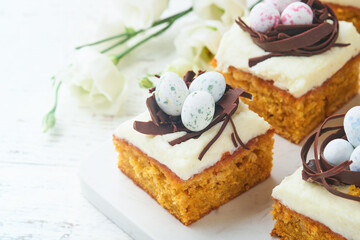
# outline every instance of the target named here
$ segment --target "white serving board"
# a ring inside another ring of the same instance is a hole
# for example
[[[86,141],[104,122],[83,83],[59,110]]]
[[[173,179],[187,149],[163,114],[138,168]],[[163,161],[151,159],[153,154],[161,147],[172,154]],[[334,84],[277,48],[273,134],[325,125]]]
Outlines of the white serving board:
[[[274,159],[274,165],[271,177],[265,181],[204,217],[189,227],[184,226],[131,181],[117,169],[117,154],[112,143],[111,138],[82,161],[80,168],[80,176],[83,194],[94,206],[133,238],[139,240],[147,239],[162,240],[178,240],[189,239],[206,240],[219,239],[223,240],[232,239],[273,239],[269,236],[274,224],[270,212],[273,201],[271,197],[272,189],[281,182],[284,177],[293,173],[297,168],[301,166],[300,153],[301,146],[293,144],[275,134]],[[360,104],[360,95],[359,95],[338,112],[342,113],[353,106]]]
[[[122,229],[135,239],[169,240],[171,235],[171,240],[190,239],[204,240],[219,239],[271,239],[270,235],[273,225],[272,217],[269,213],[272,204],[271,191],[285,176],[290,174],[300,166],[300,158],[294,154],[288,160],[289,153],[299,152],[300,147],[289,143],[287,148],[279,151],[271,177],[257,186],[204,217],[189,227],[185,227],[124,175],[117,169],[117,154],[111,141],[108,141],[93,152],[82,164],[80,168],[80,175],[83,193],[88,200],[98,209]],[[277,145],[287,142],[283,139],[276,136]],[[277,164],[280,159],[283,165]]]

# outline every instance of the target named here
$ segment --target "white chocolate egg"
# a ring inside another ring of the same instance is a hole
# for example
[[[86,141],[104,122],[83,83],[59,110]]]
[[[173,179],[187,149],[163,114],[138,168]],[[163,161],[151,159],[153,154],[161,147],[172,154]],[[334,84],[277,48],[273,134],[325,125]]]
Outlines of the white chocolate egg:
[[[285,8],[290,4],[296,2],[300,2],[300,0],[266,0],[263,2],[271,4],[281,13],[282,13]]]
[[[249,17],[249,23],[251,28],[256,31],[263,33],[267,32],[267,31],[273,27],[277,26],[280,22],[280,13],[272,4],[264,3],[263,2],[258,4],[251,10]]]
[[[335,166],[336,166],[347,160],[349,160],[352,153],[354,149],[352,145],[347,141],[343,139],[335,139],[331,141],[325,146],[324,153],[323,153],[326,160],[326,161]]]
[[[281,23],[285,25],[293,25],[308,24],[312,24],[313,20],[313,14],[312,10],[309,5],[306,4],[301,2],[294,2],[287,6],[284,10],[281,15]]]
[[[356,106],[356,107],[351,108],[346,114],[344,118],[344,128],[348,141],[355,147],[356,147],[360,146],[360,106]]]
[[[206,91],[195,91],[190,93],[186,99],[183,106],[181,116],[182,122],[185,127],[190,130],[195,132],[200,131],[206,128],[211,122],[213,118],[215,110],[215,103],[213,98],[211,94]]]
[[[155,93],[155,98],[158,105],[166,114],[174,116],[180,116],[184,102],[186,98],[189,94],[189,91],[184,81],[180,76],[175,73],[171,72],[167,72],[161,76],[159,83],[156,88]]]
[[[198,91],[206,91],[210,93],[214,99],[215,103],[216,102],[222,97],[224,93],[226,88],[226,84],[225,79],[223,75],[217,72],[213,71],[209,71],[202,74],[194,79],[189,88],[190,93],[191,92]]]
[[[360,171],[360,146],[358,146],[358,148],[357,146],[351,155],[350,160],[351,160],[354,162],[349,166],[351,171]]]

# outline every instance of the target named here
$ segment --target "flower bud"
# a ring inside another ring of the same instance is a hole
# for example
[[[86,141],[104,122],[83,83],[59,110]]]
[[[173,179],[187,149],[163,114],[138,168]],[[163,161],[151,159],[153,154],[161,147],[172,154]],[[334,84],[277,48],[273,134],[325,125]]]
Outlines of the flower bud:
[[[147,77],[145,77],[139,80],[139,86],[142,88],[146,88],[146,89],[154,87],[154,85],[152,81]]]
[[[55,113],[51,111],[52,112],[50,112],[46,115],[44,116],[42,124],[43,130],[43,132],[47,132],[50,128],[54,127],[54,126],[56,122]]]
[[[119,60],[117,56],[112,54],[108,56],[111,61],[112,61],[115,66],[118,64]]]

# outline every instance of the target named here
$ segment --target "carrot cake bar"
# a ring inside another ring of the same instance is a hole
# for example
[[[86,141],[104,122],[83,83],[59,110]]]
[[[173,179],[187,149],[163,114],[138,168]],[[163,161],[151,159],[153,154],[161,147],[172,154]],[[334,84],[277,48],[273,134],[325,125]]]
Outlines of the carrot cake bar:
[[[189,71],[182,79],[174,73],[165,73],[151,96],[147,100],[148,111],[120,125],[113,136],[113,141],[119,154],[118,165],[119,169],[170,213],[185,225],[189,225],[215,209],[268,178],[272,168],[273,131],[268,123],[255,113],[249,110],[239,97],[248,98],[252,96],[241,89],[235,89],[225,84],[225,80],[218,72],[209,72],[203,73],[195,78],[195,73]]]
[[[347,22],[352,22],[356,28],[359,33],[360,31],[360,1],[356,0],[321,0],[324,2],[328,4],[333,10],[339,19],[340,20],[349,21]]]
[[[356,95],[359,89],[360,36],[351,22],[338,21],[332,10],[326,5],[317,0],[300,2],[309,2],[313,15],[313,24],[290,25],[280,24],[274,20],[274,26],[264,33],[253,30],[250,26],[262,31],[265,24],[261,22],[251,24],[251,13],[249,19],[239,19],[223,37],[218,51],[214,59],[213,64],[219,72],[223,73],[228,84],[234,87],[240,87],[253,94],[253,101],[243,100],[249,105],[250,109],[256,112],[272,125],[277,133],[293,142],[298,143],[326,118]],[[266,19],[277,19],[276,10]],[[261,8],[270,9],[272,6],[266,5]],[[259,15],[266,13],[259,11]],[[282,21],[287,20],[281,17]]]
[[[273,218],[276,222],[272,234],[286,240],[290,240],[295,239],[300,240],[304,239],[329,240],[355,240],[360,239],[360,121],[360,106],[354,108],[347,113],[348,118],[345,116],[344,126],[330,127],[324,127],[325,122],[319,131],[310,136],[304,145],[301,152],[301,156],[303,163],[303,167],[299,169],[292,175],[284,179],[280,185],[274,188],[272,196],[275,201],[274,208],[272,212]],[[320,154],[314,149],[315,160],[308,160],[307,155],[313,143],[315,149],[318,149],[320,136],[330,131],[334,132],[326,138],[320,146]],[[327,121],[343,117],[345,115],[338,115],[330,118]],[[354,134],[357,136],[353,139]]]

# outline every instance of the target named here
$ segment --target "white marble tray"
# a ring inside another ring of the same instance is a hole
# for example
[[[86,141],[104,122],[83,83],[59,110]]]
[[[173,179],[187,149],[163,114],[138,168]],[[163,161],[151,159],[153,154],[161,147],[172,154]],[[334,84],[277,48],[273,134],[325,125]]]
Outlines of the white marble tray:
[[[275,163],[275,167],[272,173],[272,177],[211,213],[189,227],[184,226],[118,170],[116,166],[117,162],[117,155],[110,140],[95,150],[81,166],[80,175],[83,193],[90,202],[105,215],[127,233],[135,239],[145,239],[168,240],[170,236],[172,240],[181,239],[195,239],[199,240],[224,239],[272,239],[269,235],[272,229],[273,222],[269,213],[272,202],[270,195],[272,188],[280,182],[284,176],[291,174],[300,164],[299,156],[291,154],[291,158],[287,159],[290,152],[298,152],[299,147],[290,143],[285,151],[279,154],[285,164],[277,164],[278,158]],[[286,142],[283,138],[276,137],[277,144]]]
[[[274,165],[271,177],[257,186],[204,217],[189,227],[183,225],[165,210],[117,169],[117,154],[110,139],[97,149],[84,160],[80,167],[80,175],[83,193],[88,200],[100,211],[127,233],[135,239],[173,240],[188,239],[206,240],[217,239],[271,239],[270,234],[274,223],[269,212],[272,204],[271,193],[272,189],[281,182],[284,177],[291,174],[301,165],[300,154],[301,147],[290,143],[275,134],[274,159]],[[358,105],[360,101],[360,94],[338,112],[343,113],[352,106]]]

